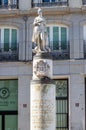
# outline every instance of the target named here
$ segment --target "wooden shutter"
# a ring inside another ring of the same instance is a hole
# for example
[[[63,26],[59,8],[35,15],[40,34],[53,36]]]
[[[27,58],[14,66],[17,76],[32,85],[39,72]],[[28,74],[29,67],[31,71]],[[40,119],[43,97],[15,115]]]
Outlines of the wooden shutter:
[[[63,49],[67,49],[67,28],[63,27],[61,27],[61,48]]]
[[[12,30],[11,43],[11,49],[13,50],[17,50],[17,30],[16,29],[12,29]]]
[[[53,27],[53,50],[57,50],[59,47],[59,28],[57,27]]]

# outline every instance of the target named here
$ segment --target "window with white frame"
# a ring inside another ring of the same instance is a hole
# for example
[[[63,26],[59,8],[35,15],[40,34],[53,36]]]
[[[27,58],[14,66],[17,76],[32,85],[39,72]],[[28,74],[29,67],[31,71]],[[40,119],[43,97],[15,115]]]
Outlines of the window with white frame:
[[[62,49],[63,50],[67,49],[68,45],[68,27],[67,26],[57,25],[50,25],[52,26],[47,26],[48,35],[49,41],[49,46],[54,50],[58,50]]]
[[[0,5],[12,5],[17,4],[17,0],[0,0]]]
[[[18,44],[18,29],[17,28],[9,27],[0,27],[0,50],[7,51],[12,50],[10,51],[14,51],[17,50]]]
[[[8,0],[0,0],[0,5],[8,5]]]

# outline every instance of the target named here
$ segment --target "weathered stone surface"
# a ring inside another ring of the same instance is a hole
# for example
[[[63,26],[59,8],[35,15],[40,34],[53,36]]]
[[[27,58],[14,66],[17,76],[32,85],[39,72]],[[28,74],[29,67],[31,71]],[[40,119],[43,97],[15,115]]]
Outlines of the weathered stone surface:
[[[50,82],[46,84],[45,79],[43,85],[42,83],[38,83],[38,80],[36,84],[36,80],[34,85],[33,81],[32,80],[31,87],[31,107],[30,105],[31,109],[31,130],[55,130],[55,118],[56,120],[55,115],[55,85],[50,83]]]

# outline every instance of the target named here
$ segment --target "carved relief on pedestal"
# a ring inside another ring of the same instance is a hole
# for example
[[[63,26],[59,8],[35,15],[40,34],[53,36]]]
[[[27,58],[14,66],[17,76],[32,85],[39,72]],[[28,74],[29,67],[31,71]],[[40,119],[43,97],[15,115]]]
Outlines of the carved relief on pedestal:
[[[50,68],[49,64],[45,61],[43,60],[39,60],[41,61],[36,62],[34,66],[34,72],[33,73],[39,78],[43,78],[41,77],[47,76],[48,77],[50,69]]]

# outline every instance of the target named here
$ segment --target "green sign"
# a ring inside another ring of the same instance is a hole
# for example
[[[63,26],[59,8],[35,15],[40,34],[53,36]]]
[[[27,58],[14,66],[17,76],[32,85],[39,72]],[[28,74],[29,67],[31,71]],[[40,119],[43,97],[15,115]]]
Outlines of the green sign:
[[[17,110],[18,108],[18,80],[0,80],[0,110]]]
[[[5,118],[5,130],[17,130],[17,125],[18,127],[17,120],[18,119],[17,115],[6,115]]]

